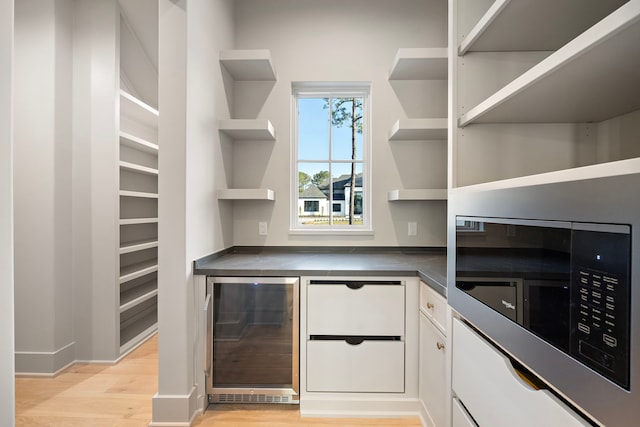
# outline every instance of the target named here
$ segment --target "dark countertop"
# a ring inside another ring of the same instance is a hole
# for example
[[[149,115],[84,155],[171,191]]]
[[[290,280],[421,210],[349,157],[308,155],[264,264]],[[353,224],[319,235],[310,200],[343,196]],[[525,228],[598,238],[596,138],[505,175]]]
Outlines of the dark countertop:
[[[216,276],[351,276],[417,276],[441,294],[446,296],[446,248],[381,247],[244,247],[230,248],[194,261],[194,274]]]

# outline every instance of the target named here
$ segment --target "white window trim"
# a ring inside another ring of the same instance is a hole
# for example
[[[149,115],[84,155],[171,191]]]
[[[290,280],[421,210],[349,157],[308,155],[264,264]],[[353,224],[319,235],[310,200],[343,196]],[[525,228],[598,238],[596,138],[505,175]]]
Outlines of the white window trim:
[[[371,162],[372,141],[371,128],[371,82],[292,82],[291,109],[291,155],[290,168],[292,176],[290,198],[290,227],[289,234],[312,235],[373,235],[373,228]],[[363,189],[363,225],[337,225],[318,227],[305,226],[298,224],[298,175],[297,171],[298,153],[298,97],[348,97],[351,96],[363,97],[363,141],[362,170],[363,180],[366,184]]]

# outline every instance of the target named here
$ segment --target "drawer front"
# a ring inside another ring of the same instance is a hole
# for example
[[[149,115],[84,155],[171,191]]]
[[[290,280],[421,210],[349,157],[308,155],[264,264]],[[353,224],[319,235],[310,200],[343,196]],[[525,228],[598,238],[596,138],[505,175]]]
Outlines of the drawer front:
[[[357,345],[352,345],[342,340],[332,340],[327,341],[315,340],[307,342],[307,392],[373,392],[404,393],[404,341],[364,341]]]
[[[405,287],[401,285],[389,285],[367,284],[357,289],[352,289],[343,284],[309,284],[307,291],[307,334],[312,335],[345,335],[404,336],[405,312]]]
[[[569,427],[590,425],[547,390],[537,390],[528,385],[515,371],[507,358],[481,337],[458,319],[454,319],[453,342],[453,370],[452,387],[454,392],[480,426],[509,427],[516,425],[521,427],[558,426]]]
[[[446,335],[447,302],[445,298],[434,290],[427,284],[423,282],[420,282],[420,308],[427,316],[431,318],[439,329]]]
[[[452,407],[452,427],[477,427],[477,424],[473,421],[469,415],[462,406],[458,400],[454,397]]]

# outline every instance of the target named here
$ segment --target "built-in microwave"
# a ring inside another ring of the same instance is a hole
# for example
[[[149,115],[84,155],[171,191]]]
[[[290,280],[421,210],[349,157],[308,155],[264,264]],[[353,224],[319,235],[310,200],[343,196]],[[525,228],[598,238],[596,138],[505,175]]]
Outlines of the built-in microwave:
[[[456,290],[462,292],[530,332],[550,345],[626,390],[630,390],[630,312],[631,226],[623,224],[603,224],[557,221],[544,221],[498,218],[460,217],[456,217]]]

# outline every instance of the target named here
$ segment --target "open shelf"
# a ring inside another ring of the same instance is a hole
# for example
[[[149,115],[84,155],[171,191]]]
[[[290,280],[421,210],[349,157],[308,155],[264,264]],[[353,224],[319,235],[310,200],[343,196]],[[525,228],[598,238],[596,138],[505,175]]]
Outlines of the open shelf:
[[[447,119],[400,119],[394,124],[389,133],[389,140],[432,140],[447,139]]]
[[[555,183],[577,181],[627,175],[640,175],[640,158],[622,160],[550,172],[482,183],[459,187],[451,190],[456,193],[468,191],[483,191],[503,189],[550,184]]]
[[[157,329],[157,298],[154,297],[131,309],[121,313],[120,332],[120,350],[121,354],[126,353],[134,348],[154,333]]]
[[[441,200],[447,200],[447,189],[406,189],[402,190],[393,190],[388,193],[388,201],[418,201]]]
[[[157,289],[157,279],[153,278],[152,280],[139,285],[120,294],[120,313],[132,308],[156,296],[158,292]]]
[[[159,146],[153,143],[125,132],[121,131],[119,135],[120,137],[120,143],[133,149],[145,152],[152,154],[157,154],[159,150]]]
[[[240,81],[276,81],[276,74],[271,59],[270,51],[267,49],[258,49],[252,50],[248,49],[246,50],[224,50],[220,52],[220,62],[235,80]]]
[[[143,166],[137,164],[124,161],[120,161],[119,164],[121,169],[128,170],[134,172],[141,173],[149,175],[158,175],[158,170],[156,169]]]
[[[265,119],[226,119],[224,120],[219,120],[219,131],[224,133],[237,140],[275,140],[275,130],[271,122]]]
[[[447,48],[399,48],[395,57],[390,70],[388,80],[447,80],[448,60]]]
[[[119,195],[123,197],[127,197],[146,198],[157,199],[159,194],[155,193],[151,193],[141,192],[134,191],[120,190]]]
[[[156,223],[158,222],[158,218],[151,217],[153,218],[136,218],[120,219],[119,222],[120,225],[126,225],[145,224]]]
[[[157,271],[158,269],[157,259],[153,259],[138,263],[137,263],[123,267],[121,265],[120,272],[119,283],[121,284],[126,282],[146,275]]]
[[[626,2],[626,0],[603,1],[599,0],[538,0],[533,2],[526,0],[496,0],[478,22],[466,35],[458,47],[458,54],[463,55],[469,51],[552,51],[558,49]]]
[[[640,109],[640,86],[637,78],[640,67],[640,50],[637,45],[640,38],[640,1],[632,0],[571,41],[460,117],[458,125],[462,127],[475,123],[565,123],[598,122]]]
[[[146,239],[148,240],[143,240],[125,243],[121,244],[119,250],[119,254],[124,254],[139,251],[156,247],[158,247],[158,239]]]
[[[218,199],[229,200],[260,200],[275,201],[275,192],[270,189],[221,189],[223,190],[218,190],[217,195]]]
[[[124,91],[120,90],[120,110],[121,114],[130,118],[135,121],[143,124],[149,127],[157,128],[159,115],[158,111]]]

